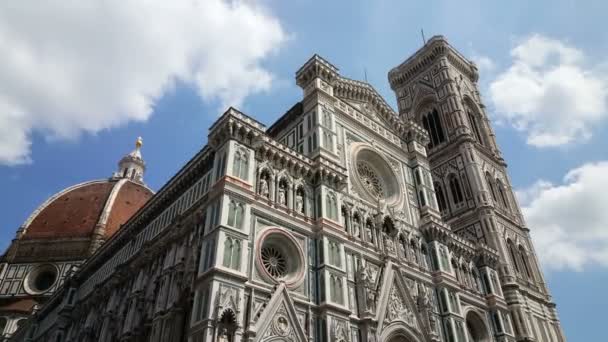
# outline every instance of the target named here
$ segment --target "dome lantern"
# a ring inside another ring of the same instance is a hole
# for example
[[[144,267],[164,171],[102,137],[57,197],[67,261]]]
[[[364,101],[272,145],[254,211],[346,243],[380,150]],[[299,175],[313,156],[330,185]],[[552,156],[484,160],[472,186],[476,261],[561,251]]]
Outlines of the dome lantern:
[[[142,157],[141,152],[141,148],[143,144],[143,139],[140,137],[138,137],[135,143],[135,149],[131,152],[123,157],[118,164],[118,171],[114,173],[113,178],[117,179],[126,178],[139,183],[143,183],[143,177],[145,170],[145,163]]]

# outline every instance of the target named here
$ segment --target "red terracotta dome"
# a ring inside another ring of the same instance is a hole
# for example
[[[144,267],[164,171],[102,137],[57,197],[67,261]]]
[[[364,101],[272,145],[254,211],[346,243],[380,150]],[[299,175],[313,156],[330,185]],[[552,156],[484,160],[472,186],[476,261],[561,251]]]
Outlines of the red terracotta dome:
[[[38,208],[22,226],[21,240],[37,239],[90,238],[97,231],[103,234],[105,239],[109,238],[123,224],[144,205],[154,193],[144,185],[127,178],[112,178],[114,179],[86,182],[70,187],[58,193],[50,198]]]

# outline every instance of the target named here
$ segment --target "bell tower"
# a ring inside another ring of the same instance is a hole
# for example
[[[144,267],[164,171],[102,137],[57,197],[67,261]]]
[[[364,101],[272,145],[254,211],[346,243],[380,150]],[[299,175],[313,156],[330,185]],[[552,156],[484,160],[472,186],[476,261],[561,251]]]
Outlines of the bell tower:
[[[451,46],[443,36],[435,36],[413,55],[388,73],[388,79],[397,99],[399,114],[403,121],[412,120],[427,130],[429,137],[427,149],[437,201],[442,218],[457,235],[476,243],[483,243],[497,250],[500,256],[500,272],[502,288],[510,309],[518,341],[565,341],[554,304],[549,293],[527,228],[508,176],[506,164],[497,145],[494,132],[480,95],[477,83],[479,75],[477,67]]]

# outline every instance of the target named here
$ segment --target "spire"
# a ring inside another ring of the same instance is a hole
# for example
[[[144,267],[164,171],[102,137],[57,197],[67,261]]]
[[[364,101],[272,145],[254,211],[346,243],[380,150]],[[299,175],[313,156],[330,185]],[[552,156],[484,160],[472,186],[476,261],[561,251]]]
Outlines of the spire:
[[[135,149],[121,159],[118,164],[118,171],[114,173],[113,178],[116,179],[126,178],[136,182],[143,183],[143,177],[145,170],[145,163],[142,157],[141,152],[141,148],[143,145],[143,139],[140,137],[138,137],[135,143]]]

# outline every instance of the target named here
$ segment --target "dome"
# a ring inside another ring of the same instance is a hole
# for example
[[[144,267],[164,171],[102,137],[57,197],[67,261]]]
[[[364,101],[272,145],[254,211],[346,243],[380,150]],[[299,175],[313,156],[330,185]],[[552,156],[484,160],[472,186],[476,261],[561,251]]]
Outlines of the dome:
[[[154,193],[144,185],[131,180],[123,178],[85,182],[68,188],[54,195],[39,207],[22,226],[21,240],[38,239],[89,238],[96,232],[96,228],[103,233],[103,238],[107,239],[117,231],[119,227],[141,208]]]

